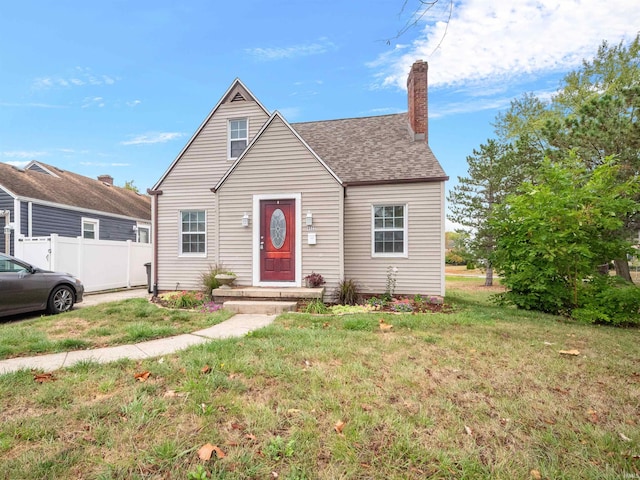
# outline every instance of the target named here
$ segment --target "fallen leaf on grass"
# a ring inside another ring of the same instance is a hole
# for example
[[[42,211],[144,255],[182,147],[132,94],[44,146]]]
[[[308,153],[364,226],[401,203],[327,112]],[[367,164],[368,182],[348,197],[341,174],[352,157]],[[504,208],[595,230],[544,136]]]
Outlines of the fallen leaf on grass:
[[[231,428],[235,430],[240,430],[240,431],[244,430],[244,428],[241,424],[234,422],[232,423],[231,424]]]
[[[382,318],[380,319],[379,320],[379,327],[382,332],[386,332],[390,331],[393,327],[393,325],[391,324],[387,324]]]
[[[464,428],[467,435],[472,436],[473,436],[473,432],[472,432],[471,428],[465,425]]]
[[[134,376],[135,379],[141,382],[145,382],[148,378],[150,376],[150,372],[148,371],[143,371],[145,372],[136,373]]]
[[[341,421],[339,421],[334,425],[334,429],[337,433],[342,434],[342,432],[345,426],[345,422]]]
[[[212,369],[211,368],[209,365],[206,365],[201,369],[201,373],[206,374],[210,373]]]
[[[619,432],[619,435],[622,440],[626,442],[630,442],[631,440],[630,438],[623,434],[624,433]]]
[[[599,423],[599,418],[596,411],[592,409],[590,409],[586,412],[589,417],[589,421],[592,423],[596,424]]]
[[[256,440],[256,436],[252,434],[246,434],[245,437],[247,440],[254,441]]]
[[[277,479],[279,476],[279,474],[277,472],[273,471],[271,473],[271,478]]]
[[[35,372],[34,376],[34,380],[38,383],[43,383],[47,382],[54,381],[56,380],[52,373],[44,373],[40,374]]]
[[[218,459],[224,458],[226,456],[224,452],[217,446],[208,443],[199,448],[198,453],[200,460],[207,461],[211,459],[213,453],[215,452]]]
[[[572,356],[576,356],[580,355],[580,352],[577,350],[574,349],[570,350],[561,350],[560,349],[559,354],[563,355]]]
[[[541,474],[538,470],[532,469],[530,472],[531,479],[532,478],[536,480],[541,480],[542,478]]]

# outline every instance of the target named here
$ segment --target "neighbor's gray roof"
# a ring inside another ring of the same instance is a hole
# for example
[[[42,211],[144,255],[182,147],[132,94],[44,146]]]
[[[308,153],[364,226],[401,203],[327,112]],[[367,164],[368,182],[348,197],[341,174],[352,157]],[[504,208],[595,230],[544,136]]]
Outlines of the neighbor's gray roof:
[[[406,113],[371,117],[299,123],[290,124],[315,152],[336,174],[345,184],[448,180],[446,174],[426,142],[411,139]]]
[[[150,198],[146,195],[141,195],[127,189],[115,186],[109,186],[102,182],[48,165],[41,162],[36,163],[53,172],[56,176],[34,170],[25,170],[0,162],[0,185],[19,197],[24,197],[91,210],[146,220],[150,220],[151,216]]]

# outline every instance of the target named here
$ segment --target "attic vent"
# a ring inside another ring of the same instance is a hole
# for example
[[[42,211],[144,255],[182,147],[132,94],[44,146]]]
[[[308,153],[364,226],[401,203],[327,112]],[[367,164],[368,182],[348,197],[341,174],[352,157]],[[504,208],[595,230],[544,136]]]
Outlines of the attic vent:
[[[231,102],[240,101],[244,101],[246,100],[240,92],[237,92],[235,96],[232,98]]]

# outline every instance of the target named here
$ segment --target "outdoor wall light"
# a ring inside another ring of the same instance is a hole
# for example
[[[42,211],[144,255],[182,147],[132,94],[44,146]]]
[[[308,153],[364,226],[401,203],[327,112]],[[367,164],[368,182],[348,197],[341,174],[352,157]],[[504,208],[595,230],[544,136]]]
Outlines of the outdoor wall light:
[[[312,226],[313,224],[313,216],[311,212],[309,210],[306,215],[306,225],[308,226]]]
[[[132,228],[133,231],[136,232],[138,231],[138,227],[137,225],[133,225]]]
[[[12,230],[13,230],[13,226],[11,224],[7,224],[4,228],[4,234],[6,235],[10,235]]]
[[[244,214],[242,218],[242,227],[248,227],[249,225],[249,220],[250,220],[249,216],[247,212],[244,212]]]

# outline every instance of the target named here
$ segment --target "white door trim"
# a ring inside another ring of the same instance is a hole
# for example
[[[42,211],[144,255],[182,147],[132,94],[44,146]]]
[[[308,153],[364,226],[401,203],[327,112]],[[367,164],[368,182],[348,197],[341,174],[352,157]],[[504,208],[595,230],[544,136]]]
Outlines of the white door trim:
[[[253,282],[253,286],[276,287],[302,287],[302,229],[301,206],[301,193],[280,193],[278,194],[253,194],[253,234],[252,251],[253,266],[252,270]],[[260,280],[260,224],[261,220],[260,209],[260,201],[265,200],[277,200],[280,199],[295,199],[295,234],[296,232],[295,247],[296,251],[295,258],[295,281],[289,282],[264,282]]]

